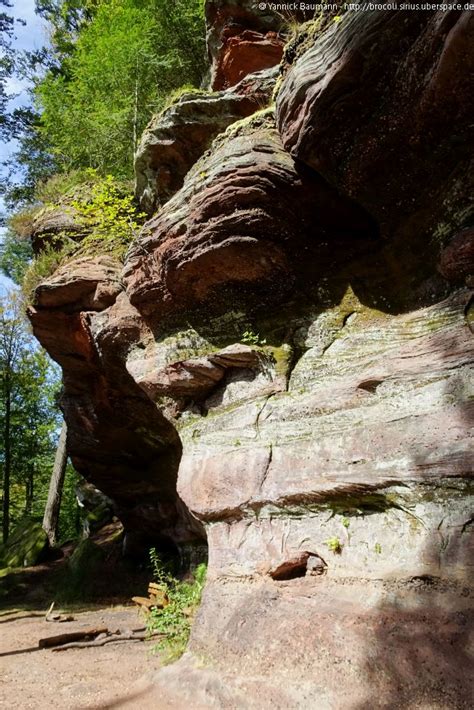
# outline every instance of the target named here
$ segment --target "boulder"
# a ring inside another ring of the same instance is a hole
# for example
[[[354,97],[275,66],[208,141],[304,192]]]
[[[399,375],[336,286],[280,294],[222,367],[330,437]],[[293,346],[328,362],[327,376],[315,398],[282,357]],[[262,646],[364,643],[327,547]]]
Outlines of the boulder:
[[[27,567],[32,566],[38,563],[44,555],[48,547],[48,539],[46,534],[42,527],[41,522],[33,520],[29,518],[25,518],[19,522],[10,535],[6,544],[0,546],[0,567],[10,568]]]
[[[83,257],[75,259],[58,268],[50,278],[40,283],[35,292],[34,305],[43,308],[58,308],[73,309],[77,311],[86,310],[102,310],[115,302],[116,298],[123,288],[120,282],[118,271],[118,263],[114,258],[104,255],[94,257]]]
[[[457,234],[441,253],[438,268],[441,274],[447,279],[456,283],[461,283],[465,280],[472,288],[474,285],[474,229],[467,229]]]
[[[36,214],[32,224],[31,241],[35,255],[39,254],[46,248],[59,249],[63,246],[65,241],[80,242],[90,232],[76,218],[76,211],[72,206],[65,204],[63,205],[49,205],[44,207]]]
[[[114,518],[113,501],[92,485],[81,479],[77,484],[75,489],[77,502],[83,512],[82,519],[83,532],[84,537],[88,537],[91,533],[98,530],[110,522]]]

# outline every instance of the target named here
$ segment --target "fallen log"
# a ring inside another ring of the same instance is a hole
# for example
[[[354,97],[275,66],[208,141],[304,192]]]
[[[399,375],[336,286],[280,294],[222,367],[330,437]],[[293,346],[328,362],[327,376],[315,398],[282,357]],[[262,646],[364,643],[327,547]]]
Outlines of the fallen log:
[[[107,634],[108,632],[107,626],[100,628],[91,628],[43,638],[38,640],[38,648],[49,648],[62,645],[67,643],[96,637],[101,634]]]
[[[142,632],[135,632],[122,632],[118,634],[114,634],[102,635],[91,641],[80,641],[68,643],[51,649],[55,652],[76,648],[86,648],[104,646],[105,644],[114,643],[125,641],[142,641],[150,639],[158,635],[162,636],[165,635],[156,633],[150,634]]]

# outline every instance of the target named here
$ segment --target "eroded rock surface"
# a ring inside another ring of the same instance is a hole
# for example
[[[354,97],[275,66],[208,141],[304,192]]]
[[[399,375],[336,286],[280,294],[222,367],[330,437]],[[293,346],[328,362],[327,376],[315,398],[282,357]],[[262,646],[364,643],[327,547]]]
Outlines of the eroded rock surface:
[[[128,531],[136,531],[152,539],[179,540],[194,539],[193,526],[176,495],[176,479],[181,447],[176,431],[128,374],[124,360],[131,343],[148,337],[147,330],[139,314],[130,304],[120,285],[120,264],[109,257],[89,257],[70,262],[37,289],[35,302],[29,313],[35,335],[63,369],[62,407],[68,426],[68,450],[73,464],[78,471],[114,501],[117,513]]]
[[[216,136],[231,124],[268,104],[276,81],[276,71],[271,70],[256,73],[246,77],[230,91],[216,91],[212,93],[203,91],[196,91],[183,94],[175,103],[152,119],[142,136],[135,158],[136,187],[135,192],[142,209],[150,215],[182,186],[185,175],[205,151]]]
[[[285,15],[274,10],[270,5],[254,3],[250,0],[206,0],[205,7],[207,30],[207,46],[211,64],[211,87],[218,90],[232,86],[247,74],[279,64],[282,55],[284,42],[278,35],[285,22]]]
[[[88,231],[77,219],[75,210],[71,206],[65,205],[60,206],[47,206],[40,210],[36,215],[33,221],[31,231],[31,241],[35,254],[38,254],[46,248],[59,248],[61,244],[67,239],[79,242],[87,235]]]
[[[183,314],[201,304],[213,309],[227,309],[232,294],[237,305],[249,300],[272,303],[290,291],[299,280],[305,285],[316,284],[325,272],[339,262],[345,263],[376,241],[373,224],[365,213],[310,171],[301,168],[283,149],[270,112],[265,113],[248,123],[235,124],[213,144],[212,148],[189,172],[182,188],[146,226],[138,241],[130,250],[124,273],[128,293],[133,304],[154,318]]]
[[[335,333],[333,320],[325,349],[320,345],[327,312],[314,319],[307,329],[306,350],[292,371],[288,392],[256,399],[215,413],[212,419],[196,417],[179,428],[184,448],[178,478],[178,492],[193,512],[207,525],[209,549],[209,581],[191,645],[198,657],[206,656],[221,673],[231,668],[235,707],[307,707],[316,696],[322,707],[372,707],[396,694],[396,706],[445,703],[451,707],[468,707],[471,688],[467,634],[473,620],[471,585],[474,562],[472,511],[474,353],[472,336],[463,313],[470,293],[462,292],[434,306],[397,317],[369,310],[349,295],[337,309],[342,317]],[[250,674],[260,689],[272,686],[271,694],[262,703],[254,686],[243,705],[239,696]],[[313,575],[307,566],[310,558],[321,561]]]
[[[322,33],[287,72],[277,99],[277,120],[284,146],[295,157],[310,165],[329,181],[366,208],[377,221],[383,238],[389,240],[384,256],[387,262],[399,261],[413,289],[417,274],[433,272],[440,244],[445,244],[461,229],[472,224],[472,153],[472,132],[473,94],[470,83],[473,67],[474,18],[472,12],[376,11],[349,12]]]

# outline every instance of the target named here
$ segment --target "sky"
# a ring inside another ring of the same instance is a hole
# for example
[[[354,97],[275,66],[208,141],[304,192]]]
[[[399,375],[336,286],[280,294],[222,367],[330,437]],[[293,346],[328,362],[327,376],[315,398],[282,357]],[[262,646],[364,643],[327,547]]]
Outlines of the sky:
[[[15,18],[20,18],[26,22],[25,26],[19,23],[15,23],[15,38],[12,45],[18,50],[29,50],[40,49],[47,41],[47,32],[44,22],[34,14],[34,0],[13,0],[12,6],[9,11]],[[28,104],[27,83],[16,79],[10,79],[7,84],[7,91],[15,96],[10,103],[10,109]],[[16,147],[14,142],[7,143],[0,142],[0,162],[10,157]],[[13,286],[10,280],[0,274],[0,293]],[[3,211],[3,204],[0,197],[0,212]],[[0,242],[3,233],[0,228]]]

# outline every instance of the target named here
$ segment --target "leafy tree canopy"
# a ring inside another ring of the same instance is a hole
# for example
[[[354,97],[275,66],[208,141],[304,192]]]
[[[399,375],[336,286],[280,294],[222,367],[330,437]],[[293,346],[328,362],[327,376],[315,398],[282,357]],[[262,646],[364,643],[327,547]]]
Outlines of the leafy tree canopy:
[[[44,351],[36,345],[25,320],[19,298],[14,291],[0,299],[0,479],[2,490],[2,509],[0,515],[5,540],[8,536],[8,532],[24,513],[33,513],[34,501],[39,501],[34,489],[46,487],[50,477],[52,458],[54,453],[60,416],[56,401],[59,385],[59,374]]]
[[[93,167],[102,175],[130,178],[133,174],[133,156],[140,135],[153,113],[164,107],[168,94],[185,84],[200,86],[206,69],[203,0],[59,0],[36,0],[37,11],[49,24],[51,45],[38,52],[27,53],[16,62],[19,70],[32,81],[32,106],[14,118],[20,148],[15,158],[15,171],[22,170],[21,180],[12,179],[7,194],[7,202],[12,206],[34,200],[35,185],[53,173]]]

